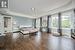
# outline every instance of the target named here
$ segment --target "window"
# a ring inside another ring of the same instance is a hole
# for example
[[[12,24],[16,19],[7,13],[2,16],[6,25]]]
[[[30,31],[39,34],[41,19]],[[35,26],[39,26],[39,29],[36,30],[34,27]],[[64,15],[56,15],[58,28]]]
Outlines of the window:
[[[73,18],[72,20],[73,16],[73,11],[71,10],[69,11],[63,12],[61,15],[61,23],[62,31],[62,35],[67,35],[65,36],[71,37],[71,29],[73,26]]]
[[[47,27],[47,17],[42,17],[42,27]]]
[[[36,27],[39,31],[40,27],[40,18],[36,19]]]
[[[43,32],[47,32],[47,16],[43,17],[42,18],[42,30]]]
[[[51,22],[52,20],[51,25],[52,29],[52,33],[57,33],[58,31],[58,14],[55,14],[51,16]]]
[[[67,15],[62,15],[62,23],[61,21],[62,25],[62,28],[70,28],[71,26],[71,16]]]

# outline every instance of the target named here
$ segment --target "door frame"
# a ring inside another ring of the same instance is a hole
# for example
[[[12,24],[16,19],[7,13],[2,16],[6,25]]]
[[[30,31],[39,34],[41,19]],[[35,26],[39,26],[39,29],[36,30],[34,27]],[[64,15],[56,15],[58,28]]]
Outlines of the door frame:
[[[4,15],[3,14],[3,19],[4,21],[4,17],[10,17],[11,18],[10,22],[11,20],[11,31],[9,31],[10,32],[12,32],[13,28],[12,23],[13,25],[12,20],[12,16]],[[5,32],[5,28],[4,29],[4,34]],[[8,31],[7,31],[6,33],[8,33]]]

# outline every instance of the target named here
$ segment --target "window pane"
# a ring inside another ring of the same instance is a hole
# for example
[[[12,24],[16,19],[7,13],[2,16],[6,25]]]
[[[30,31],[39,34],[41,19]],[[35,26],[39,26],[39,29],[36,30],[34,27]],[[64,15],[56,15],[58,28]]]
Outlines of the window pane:
[[[36,19],[36,27],[39,31],[40,27],[40,18],[38,19]]]
[[[43,17],[42,18],[42,30],[43,32],[47,32],[47,16]]]
[[[71,21],[71,15],[69,14],[64,14],[63,12],[62,17],[62,28],[70,28],[71,27],[71,23],[70,25]]]
[[[61,20],[62,26],[61,24],[62,28],[62,34],[67,36],[70,37],[71,36],[71,32],[72,20],[73,15],[72,11],[66,11],[68,12],[63,12],[61,16]]]
[[[51,22],[52,20],[51,25],[52,29],[52,33],[57,33],[58,31],[58,14],[55,14],[51,16]]]

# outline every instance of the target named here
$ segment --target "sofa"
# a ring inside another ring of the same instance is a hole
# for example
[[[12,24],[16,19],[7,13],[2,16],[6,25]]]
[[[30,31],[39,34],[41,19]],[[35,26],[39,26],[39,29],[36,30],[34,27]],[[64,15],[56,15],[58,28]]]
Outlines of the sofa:
[[[27,27],[23,27],[19,28],[20,32],[24,35],[29,34],[35,34],[39,31],[38,30],[37,28]]]

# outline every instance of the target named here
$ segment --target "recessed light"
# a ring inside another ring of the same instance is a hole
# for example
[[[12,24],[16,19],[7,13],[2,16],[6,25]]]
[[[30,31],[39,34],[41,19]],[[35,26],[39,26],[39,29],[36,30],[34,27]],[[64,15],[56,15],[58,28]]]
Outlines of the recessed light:
[[[35,10],[35,8],[30,8],[33,10]]]

